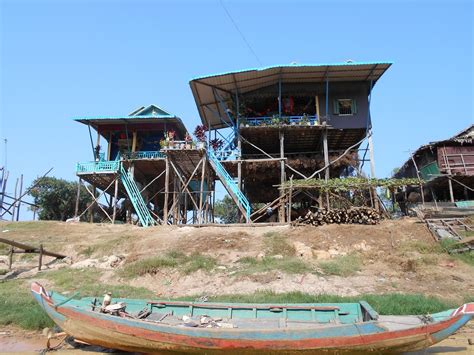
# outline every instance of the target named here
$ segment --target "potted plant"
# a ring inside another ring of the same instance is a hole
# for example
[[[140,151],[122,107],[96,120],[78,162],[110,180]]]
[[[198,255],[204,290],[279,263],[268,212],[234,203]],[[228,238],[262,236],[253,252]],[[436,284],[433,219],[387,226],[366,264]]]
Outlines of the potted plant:
[[[210,141],[210,145],[215,152],[223,146],[223,141],[221,139],[217,138],[214,139]]]
[[[302,118],[300,120],[300,125],[310,125],[310,121],[308,116],[305,114],[303,114]]]
[[[282,121],[278,115],[273,115],[272,119],[271,120],[271,125],[280,125],[280,124]]]
[[[187,132],[186,131],[185,140],[185,149],[191,149],[192,138],[190,134]]]

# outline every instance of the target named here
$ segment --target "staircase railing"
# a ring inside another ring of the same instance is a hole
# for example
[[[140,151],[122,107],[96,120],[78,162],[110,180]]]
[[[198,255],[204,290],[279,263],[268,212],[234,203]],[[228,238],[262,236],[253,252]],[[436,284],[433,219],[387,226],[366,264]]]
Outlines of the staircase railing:
[[[223,166],[217,158],[213,151],[209,148],[207,151],[209,159],[219,178],[224,185],[224,186],[229,193],[237,204],[239,208],[245,215],[246,221],[249,222],[250,220],[251,207],[249,202],[245,196],[239,188],[236,183]]]
[[[121,164],[120,166],[120,172],[121,180],[128,194],[137,215],[142,226],[146,227],[155,224],[155,220],[153,219],[139,190],[137,185],[134,180]]]

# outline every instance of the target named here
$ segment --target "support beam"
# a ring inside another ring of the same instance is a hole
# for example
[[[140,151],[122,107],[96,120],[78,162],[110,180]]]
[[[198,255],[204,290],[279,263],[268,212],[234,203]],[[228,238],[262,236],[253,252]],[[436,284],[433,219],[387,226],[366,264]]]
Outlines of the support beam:
[[[165,192],[164,199],[163,212],[163,216],[164,224],[167,225],[168,221],[168,215],[169,185],[170,171],[169,164],[169,160],[168,156],[166,156],[165,161]]]
[[[325,165],[325,179],[326,183],[329,180],[330,176],[329,151],[328,153],[328,131],[326,127],[323,132],[323,150]],[[326,192],[326,202],[328,211],[330,209],[330,205],[329,194],[330,193]]]
[[[198,223],[201,224],[203,223],[203,211],[204,197],[203,193],[204,187],[206,168],[206,155],[204,155],[202,159],[202,170],[201,175],[200,194],[199,204],[198,215]]]
[[[375,171],[374,152],[373,148],[372,133],[371,129],[368,133],[368,146],[369,150],[370,164],[371,178],[376,178]],[[377,193],[376,188],[372,188],[372,193],[374,201],[374,208],[378,211],[380,211],[380,207]]]
[[[118,200],[118,195],[119,179],[117,178],[116,177],[114,189],[113,206],[112,224],[115,224],[116,216],[116,212]]]
[[[80,192],[81,191],[82,179],[80,176],[79,178],[77,190],[76,196],[75,213],[75,218],[77,218],[79,211]]]
[[[284,134],[281,130],[279,133],[280,147],[280,159],[281,157],[280,166],[280,186],[284,186],[283,185],[285,181],[285,163],[283,159],[284,157]],[[285,193],[284,189],[280,189],[280,204],[278,218],[279,216],[279,222],[284,224],[285,220],[285,202],[284,204]]]
[[[137,141],[137,132],[135,131],[133,131],[132,136],[132,153],[136,151]]]

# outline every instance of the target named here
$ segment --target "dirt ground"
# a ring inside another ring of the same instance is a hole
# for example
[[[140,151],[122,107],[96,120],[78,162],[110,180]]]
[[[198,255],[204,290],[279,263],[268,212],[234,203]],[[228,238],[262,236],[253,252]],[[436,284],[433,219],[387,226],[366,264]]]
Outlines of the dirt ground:
[[[474,295],[474,268],[445,254],[429,250],[438,247],[426,227],[416,219],[386,220],[376,226],[352,225],[328,225],[317,227],[266,226],[258,227],[205,227],[201,228],[168,226],[164,227],[142,228],[126,225],[92,225],[87,223],[69,224],[57,222],[0,223],[1,237],[35,245],[43,244],[45,249],[62,253],[70,257],[69,266],[63,263],[55,264],[51,268],[66,266],[79,268],[91,266],[103,268],[102,282],[148,287],[160,296],[171,297],[190,295],[210,295],[236,293],[251,293],[257,290],[271,290],[275,292],[299,291],[315,294],[323,293],[350,296],[366,293],[382,293],[393,292],[418,293],[462,301],[466,296]],[[244,257],[262,258],[265,254],[265,235],[270,232],[277,233],[286,237],[286,242],[294,247],[296,257],[302,259],[316,271],[300,274],[290,274],[279,271],[250,275],[242,275],[236,272],[237,261]],[[167,268],[155,274],[126,279],[118,277],[116,271],[124,264],[149,257],[164,255],[170,251],[180,251],[189,255],[196,252],[216,258],[218,267],[211,272],[199,271],[187,275],[177,269]],[[356,252],[362,264],[360,270],[349,276],[326,275],[318,269],[318,263]],[[37,256],[25,260],[19,255],[15,255],[14,268],[34,268]],[[118,256],[124,259],[115,267],[109,267],[104,260],[111,256]],[[7,256],[0,257],[0,268],[6,267]],[[35,273],[34,269],[24,274],[30,278]],[[45,258],[46,263],[53,258]]]
[[[474,268],[442,252],[425,226],[416,219],[408,219],[382,221],[378,226],[348,225],[327,225],[319,227],[265,226],[257,227],[177,227],[173,226],[145,228],[123,225],[47,222],[0,223],[0,237],[37,246],[41,243],[45,249],[65,254],[69,258],[64,262],[53,262],[53,258],[45,257],[45,262],[51,264],[38,274],[35,268],[38,256],[15,255],[13,267],[17,278],[39,279],[45,281],[47,287],[55,287],[43,275],[51,270],[62,268],[82,268],[93,267],[101,270],[101,280],[105,283],[145,287],[162,297],[252,293],[258,290],[270,290],[278,293],[296,291],[314,294],[334,294],[344,296],[354,296],[366,293],[417,293],[462,302],[466,297],[474,295]],[[164,268],[156,273],[132,278],[122,278],[119,271],[125,266],[136,261],[155,256],[162,256],[171,251],[179,251],[188,255],[197,253],[215,258],[217,266],[210,271],[199,270],[190,274],[185,274],[178,268]],[[236,272],[240,259],[247,257],[258,259],[265,257],[268,252],[266,243],[269,233],[281,235],[294,252],[293,258],[300,259],[310,266],[310,271],[301,273],[289,273],[279,270],[250,274]],[[4,351],[33,351],[44,340],[44,336],[7,329],[0,331],[0,348]],[[429,349],[427,353],[450,353],[463,354],[474,353],[474,347],[467,344],[468,339],[474,340],[474,326],[472,322],[460,332],[436,346]],[[360,261],[360,269],[348,276],[343,276],[326,273],[319,268],[321,262],[335,260],[344,255],[356,255]],[[7,247],[0,248],[0,269],[7,268]]]

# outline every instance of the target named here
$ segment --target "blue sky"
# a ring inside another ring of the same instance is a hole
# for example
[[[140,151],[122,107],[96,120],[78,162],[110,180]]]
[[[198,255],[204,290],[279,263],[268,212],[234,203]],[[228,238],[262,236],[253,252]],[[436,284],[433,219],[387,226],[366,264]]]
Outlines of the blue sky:
[[[53,166],[53,176],[75,179],[75,162],[91,159],[90,146],[87,128],[73,121],[73,117],[92,115],[117,115],[128,113],[138,106],[154,103],[182,117],[190,131],[200,121],[188,82],[193,77],[220,72],[260,66],[232,24],[218,0],[206,1],[44,1],[0,0],[1,22],[0,105],[1,137],[8,139],[8,169],[11,175],[9,190],[13,189],[16,177],[23,173],[27,184]],[[427,142],[449,137],[473,122],[473,5],[471,1],[240,1],[223,0],[227,8],[264,66],[276,64],[341,62],[350,59],[357,61],[394,61],[393,65],[375,87],[372,102],[376,173],[383,178],[408,158],[408,152]],[[5,158],[3,144],[1,166]]]

